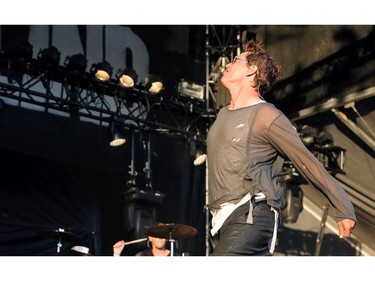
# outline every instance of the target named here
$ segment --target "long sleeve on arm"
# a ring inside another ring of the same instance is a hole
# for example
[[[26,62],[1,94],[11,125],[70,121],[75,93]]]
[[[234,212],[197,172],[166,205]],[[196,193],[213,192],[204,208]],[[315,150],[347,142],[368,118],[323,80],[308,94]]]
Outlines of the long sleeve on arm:
[[[323,165],[306,147],[301,140],[295,128],[287,118],[285,115],[281,114],[274,120],[269,128],[267,136],[272,145],[292,162],[294,166],[305,179],[327,197],[335,210],[336,221],[339,221],[345,218],[349,218],[356,221],[356,218],[353,206],[347,194],[339,182],[325,169]]]

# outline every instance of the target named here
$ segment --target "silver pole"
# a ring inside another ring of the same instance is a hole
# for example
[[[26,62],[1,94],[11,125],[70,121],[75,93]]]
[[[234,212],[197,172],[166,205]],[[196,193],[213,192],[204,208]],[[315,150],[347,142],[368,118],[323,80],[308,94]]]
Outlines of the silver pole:
[[[207,25],[206,28],[206,106],[207,112],[209,109],[209,95],[210,97],[209,90],[209,77],[210,73],[209,68],[210,68],[209,63],[209,25]],[[205,238],[206,252],[206,256],[209,256],[210,249],[210,245],[209,241],[210,237],[209,228],[210,221],[209,220],[210,216],[209,215],[209,210],[206,206],[205,209],[206,220],[205,231]],[[207,160],[206,158],[205,165],[206,169],[205,170],[205,207],[208,203],[208,169]]]

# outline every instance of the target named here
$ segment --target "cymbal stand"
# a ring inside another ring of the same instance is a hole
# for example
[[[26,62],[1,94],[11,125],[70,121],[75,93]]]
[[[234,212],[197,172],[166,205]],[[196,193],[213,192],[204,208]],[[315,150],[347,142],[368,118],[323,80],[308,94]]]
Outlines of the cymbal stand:
[[[169,238],[170,246],[171,256],[174,256],[174,247],[175,239],[172,238],[172,228],[170,228],[169,233]]]
[[[60,252],[62,245],[61,237],[59,236],[58,242],[57,245],[57,253],[61,253]],[[63,232],[66,230],[62,228],[59,228],[58,230],[59,232]]]
[[[57,253],[60,253],[60,250],[62,246],[61,238],[58,239],[57,248]]]

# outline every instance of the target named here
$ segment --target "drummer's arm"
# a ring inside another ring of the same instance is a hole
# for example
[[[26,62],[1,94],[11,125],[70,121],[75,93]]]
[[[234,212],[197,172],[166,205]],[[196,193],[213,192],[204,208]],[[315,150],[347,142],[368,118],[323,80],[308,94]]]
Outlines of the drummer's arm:
[[[123,240],[121,240],[117,242],[113,245],[113,256],[121,256],[121,254],[125,246],[125,241]]]

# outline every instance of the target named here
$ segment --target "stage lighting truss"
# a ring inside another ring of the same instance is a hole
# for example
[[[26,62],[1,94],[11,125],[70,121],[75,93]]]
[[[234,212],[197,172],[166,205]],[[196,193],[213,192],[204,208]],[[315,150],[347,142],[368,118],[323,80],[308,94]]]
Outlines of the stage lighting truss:
[[[23,71],[20,79],[4,82],[4,79],[0,79],[0,96],[19,101],[21,105],[26,103],[78,116],[96,121],[101,125],[108,126],[111,119],[116,116],[126,119],[125,127],[133,129],[169,135],[178,135],[189,139],[197,134],[198,127],[208,128],[216,117],[216,110],[209,110],[197,108],[192,109],[189,105],[174,101],[161,95],[163,85],[154,86],[156,93],[150,93],[148,86],[152,87],[152,83],[161,81],[159,77],[152,75],[148,76],[148,80],[138,85],[126,89],[119,85],[118,77],[103,83],[96,80],[91,72],[86,72],[87,59],[81,54],[66,57],[64,65],[56,65],[56,67],[46,67],[41,58],[29,59],[25,68],[19,71]],[[11,57],[1,54],[0,59],[0,76],[8,77],[13,73]],[[155,112],[161,112],[168,116],[162,120],[155,120]],[[198,142],[205,143],[205,136],[202,132],[197,138]]]

